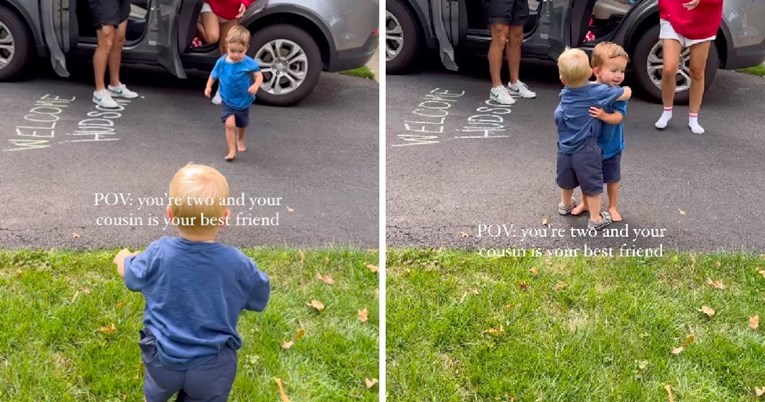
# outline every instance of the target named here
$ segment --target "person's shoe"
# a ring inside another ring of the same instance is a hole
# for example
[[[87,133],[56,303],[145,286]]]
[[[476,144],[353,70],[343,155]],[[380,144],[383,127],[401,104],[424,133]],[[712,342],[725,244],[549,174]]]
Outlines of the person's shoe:
[[[519,80],[515,85],[508,83],[508,89],[510,94],[529,99],[536,97],[536,93],[530,90],[523,82]]]
[[[612,223],[612,219],[609,212],[605,211],[601,211],[600,215],[601,215],[602,219],[603,220],[599,221],[588,220],[588,230],[598,230],[605,227]]]
[[[101,106],[105,108],[118,108],[119,106],[117,102],[111,97],[110,93],[106,90],[101,90],[99,91],[94,91],[93,94],[92,101],[96,104]]]
[[[561,203],[558,204],[558,213],[561,215],[569,215],[576,205],[576,202],[574,198],[571,199],[571,203],[572,204],[568,205]]]
[[[502,86],[491,88],[490,93],[490,99],[498,103],[505,105],[511,105],[515,103],[515,99],[511,96],[506,87]]]
[[[216,105],[220,105],[222,103],[222,99],[220,95],[220,89],[218,89],[212,99],[211,102]]]
[[[124,84],[120,83],[118,86],[114,86],[110,85],[107,87],[109,92],[112,97],[119,97],[129,99],[134,99],[139,96],[136,92],[129,90]]]

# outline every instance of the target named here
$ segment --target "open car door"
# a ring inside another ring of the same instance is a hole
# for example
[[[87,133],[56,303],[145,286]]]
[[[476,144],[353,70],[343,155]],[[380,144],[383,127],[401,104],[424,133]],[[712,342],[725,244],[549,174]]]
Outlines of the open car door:
[[[57,75],[68,78],[69,74],[66,65],[66,53],[77,45],[79,39],[79,35],[76,14],[76,0],[40,0],[40,8],[42,16],[43,33],[45,41],[50,53],[51,64]]]
[[[152,12],[150,26],[157,29],[157,36],[158,62],[172,74],[179,78],[187,78],[181,62],[179,46],[179,27],[182,16],[187,16],[189,9],[201,8],[202,0],[150,0],[150,3],[155,2],[157,12]]]
[[[455,71],[458,70],[454,54],[454,47],[458,45],[466,37],[468,24],[467,15],[466,0],[431,0],[431,19],[433,23],[433,29],[439,44],[439,53],[442,63],[447,69]]]
[[[594,6],[596,0],[552,0],[547,2],[546,6],[549,7],[550,28],[549,32],[550,56],[553,60],[557,60],[566,47],[576,47],[580,45],[589,27],[589,18],[592,13]]]

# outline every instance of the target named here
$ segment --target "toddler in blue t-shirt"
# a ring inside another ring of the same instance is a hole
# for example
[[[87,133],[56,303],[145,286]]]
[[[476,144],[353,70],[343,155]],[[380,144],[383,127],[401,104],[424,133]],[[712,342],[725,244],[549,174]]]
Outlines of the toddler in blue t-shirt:
[[[257,264],[236,248],[216,242],[217,233],[228,221],[230,212],[226,200],[229,194],[227,180],[216,170],[207,166],[189,164],[178,171],[170,183],[168,216],[178,229],[180,237],[163,237],[153,242],[140,254],[123,249],[113,259],[129,290],[142,292],[146,302],[139,344],[144,368],[144,394],[147,402],[166,401],[177,392],[179,400],[226,401],[235,377],[237,368],[237,350],[243,345],[237,330],[237,322],[243,310],[263,311],[270,297],[269,277],[258,269]]]
[[[244,142],[245,130],[249,123],[249,110],[263,81],[263,76],[257,61],[246,55],[250,39],[250,32],[244,27],[237,25],[229,30],[226,39],[227,54],[220,57],[217,61],[209,77],[204,93],[209,98],[212,94],[212,86],[216,80],[220,81],[219,88],[221,99],[221,120],[225,125],[225,130],[228,147],[228,153],[225,158],[226,161],[233,161],[237,152],[243,152],[247,149]]]
[[[617,207],[619,195],[621,175],[621,158],[624,147],[624,129],[623,118],[627,113],[627,100],[619,100],[604,108],[592,107],[590,112],[591,116],[602,121],[601,130],[597,141],[603,152],[602,160],[603,179],[608,197],[608,212],[613,222],[620,222],[622,218]],[[596,78],[596,83],[605,84],[611,87],[617,87],[623,82],[629,57],[627,53],[620,45],[610,42],[601,42],[593,48],[592,59],[593,72]],[[572,215],[580,215],[588,210],[585,197],[571,212]]]
[[[554,113],[558,134],[558,151],[556,169],[556,182],[561,190],[561,198],[557,211],[563,215],[569,214],[574,207],[573,192],[576,187],[580,187],[589,209],[588,228],[597,230],[611,223],[611,217],[607,211],[600,212],[601,194],[603,190],[602,153],[597,141],[600,131],[600,123],[591,116],[591,107],[604,108],[615,101],[628,99],[631,95],[631,90],[627,87],[612,87],[602,84],[587,84],[592,72],[587,55],[581,49],[568,49],[561,54],[558,60],[558,65],[561,82],[565,85],[560,94],[560,102]]]

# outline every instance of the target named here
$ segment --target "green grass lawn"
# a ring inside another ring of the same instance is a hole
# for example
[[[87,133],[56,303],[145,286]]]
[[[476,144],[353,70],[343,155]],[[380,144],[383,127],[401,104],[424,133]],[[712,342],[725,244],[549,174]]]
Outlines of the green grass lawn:
[[[756,66],[742,69],[736,71],[738,71],[744,73],[765,77],[765,65],[758,65],[760,66]]]
[[[373,79],[375,78],[373,73],[367,66],[363,66],[358,68],[350,70],[346,70],[339,73],[346,75],[359,77],[369,79]]]
[[[668,384],[675,401],[757,401],[756,389],[765,386],[765,328],[750,329],[750,316],[765,317],[765,268],[764,256],[735,254],[673,255],[652,259],[620,258],[483,258],[473,251],[387,250],[387,394],[390,401],[669,401]],[[705,305],[716,311],[711,317],[699,311]]]
[[[0,307],[3,317],[0,327],[0,401],[142,401],[142,370],[137,342],[144,304],[142,294],[128,291],[111,263],[116,250],[95,252],[43,251],[0,251]],[[230,399],[234,401],[280,401],[276,378],[281,379],[287,396],[293,401],[378,401],[378,385],[367,387],[365,379],[378,379],[378,276],[366,265],[377,264],[377,252],[341,249],[304,251],[289,249],[249,249],[244,252],[254,258],[271,277],[273,297],[264,313],[245,312],[237,326],[245,346],[239,351],[239,368]],[[321,301],[326,308],[320,312],[306,305],[313,300]],[[332,278],[335,283],[329,284],[316,278],[317,273]],[[368,321],[359,320],[359,310],[368,310]],[[294,344],[286,350],[281,344],[294,339]],[[305,333],[302,338],[297,335],[300,328]]]

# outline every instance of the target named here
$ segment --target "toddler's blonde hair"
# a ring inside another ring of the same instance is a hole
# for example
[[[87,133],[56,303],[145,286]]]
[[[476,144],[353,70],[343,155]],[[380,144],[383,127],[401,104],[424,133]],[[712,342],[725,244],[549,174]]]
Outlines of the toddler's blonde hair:
[[[595,46],[592,53],[591,64],[592,68],[598,67],[602,67],[607,60],[614,58],[623,57],[629,63],[629,56],[623,47],[613,42],[601,42]]]
[[[574,48],[570,49],[566,49],[558,58],[558,67],[560,76],[566,81],[566,85],[570,87],[584,86],[592,74],[592,72],[587,55],[584,51]]]
[[[180,229],[194,231],[209,229],[209,227],[201,225],[202,214],[208,218],[218,218],[224,216],[228,208],[226,202],[229,192],[229,188],[226,178],[217,170],[208,166],[190,163],[178,170],[171,181],[169,191],[170,207],[173,217],[178,217],[180,222],[193,220],[194,225],[188,225],[182,224],[178,225]]]
[[[226,44],[238,44],[244,46],[246,49],[249,45],[251,35],[248,29],[240,25],[236,25],[229,29],[226,38]]]

